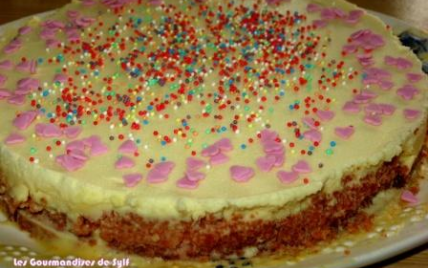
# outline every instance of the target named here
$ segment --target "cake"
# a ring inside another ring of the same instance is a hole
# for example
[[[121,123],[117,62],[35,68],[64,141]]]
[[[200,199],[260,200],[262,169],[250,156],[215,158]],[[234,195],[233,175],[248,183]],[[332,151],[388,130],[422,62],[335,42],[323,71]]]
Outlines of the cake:
[[[200,260],[233,256],[266,255],[287,251],[299,251],[333,239],[350,224],[369,229],[371,216],[362,212],[377,195],[393,188],[404,188],[411,180],[412,169],[419,161],[427,130],[427,80],[416,57],[398,41],[381,21],[346,1],[300,0],[233,1],[195,0],[83,0],[73,2],[49,15],[31,19],[19,28],[9,27],[1,42],[0,63],[0,206],[9,218],[34,235],[43,234],[43,228],[36,228],[32,221],[92,244],[106,245],[116,250],[168,260]],[[402,199],[417,203],[414,192],[402,191]]]

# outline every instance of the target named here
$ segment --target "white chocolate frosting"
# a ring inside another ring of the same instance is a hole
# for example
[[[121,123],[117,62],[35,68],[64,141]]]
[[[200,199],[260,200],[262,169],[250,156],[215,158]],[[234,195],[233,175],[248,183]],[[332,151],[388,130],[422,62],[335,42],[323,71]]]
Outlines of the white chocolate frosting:
[[[340,180],[346,174],[364,175],[364,170],[371,170],[401,154],[403,164],[411,166],[420,148],[426,131],[427,113],[427,78],[421,71],[421,64],[408,49],[404,48],[380,20],[343,1],[260,1],[254,11],[254,1],[232,1],[229,7],[214,1],[112,1],[93,1],[74,2],[46,18],[29,20],[28,26],[3,37],[0,55],[0,167],[15,199],[24,201],[30,196],[36,200],[45,200],[48,207],[65,213],[72,218],[82,215],[96,218],[104,211],[133,212],[151,219],[196,219],[211,213],[228,213],[232,211],[269,211],[298,202],[322,190],[329,192],[341,189]],[[66,149],[72,142],[84,140],[95,135],[97,142],[88,142],[83,150]],[[189,158],[201,160],[205,163],[191,172],[186,164]],[[172,163],[172,169],[162,168],[151,180],[149,174],[160,163]],[[39,111],[31,122],[17,118],[30,111]],[[266,142],[259,138],[261,132],[275,136]],[[223,147],[215,145],[219,140],[225,143]],[[130,141],[125,148],[119,149],[125,141]]]

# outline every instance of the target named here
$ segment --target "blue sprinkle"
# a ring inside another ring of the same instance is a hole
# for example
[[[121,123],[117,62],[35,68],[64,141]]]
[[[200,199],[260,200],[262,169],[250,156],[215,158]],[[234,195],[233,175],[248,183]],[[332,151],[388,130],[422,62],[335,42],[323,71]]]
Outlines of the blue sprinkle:
[[[336,146],[336,142],[335,141],[331,141],[330,144],[331,147],[335,147]]]
[[[240,148],[241,146],[241,149],[246,149],[248,147],[244,144],[241,144]]]

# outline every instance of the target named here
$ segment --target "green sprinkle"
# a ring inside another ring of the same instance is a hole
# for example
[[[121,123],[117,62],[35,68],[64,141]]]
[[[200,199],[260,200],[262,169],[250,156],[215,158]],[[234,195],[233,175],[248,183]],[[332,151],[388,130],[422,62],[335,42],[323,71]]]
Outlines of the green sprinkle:
[[[148,84],[149,86],[153,86],[157,84],[158,83],[158,79],[151,78],[153,79],[149,79]]]

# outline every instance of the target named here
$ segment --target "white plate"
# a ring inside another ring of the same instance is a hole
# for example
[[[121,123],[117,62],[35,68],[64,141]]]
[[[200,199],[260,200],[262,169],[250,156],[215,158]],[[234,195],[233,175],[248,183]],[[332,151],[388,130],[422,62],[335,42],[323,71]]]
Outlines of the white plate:
[[[422,190],[419,196],[423,201],[419,209],[415,208],[404,212],[404,216],[409,218],[406,222],[400,225],[389,227],[383,232],[387,237],[380,236],[378,231],[368,234],[357,243],[351,240],[334,244],[325,249],[319,254],[304,259],[298,262],[283,261],[282,263],[275,265],[268,265],[269,268],[307,268],[311,267],[318,268],[355,268],[360,267],[378,262],[399,254],[424,244],[428,242],[428,183],[422,185]],[[0,214],[0,268],[12,267],[12,262],[13,258],[21,258],[44,255],[48,254],[24,233],[19,231],[9,224],[5,223],[5,218]],[[397,34],[412,27],[397,19],[375,12],[370,11],[392,27]],[[0,32],[6,26],[19,26],[25,18],[0,27]],[[42,17],[50,12],[41,14]],[[349,251],[345,256],[344,251]]]

